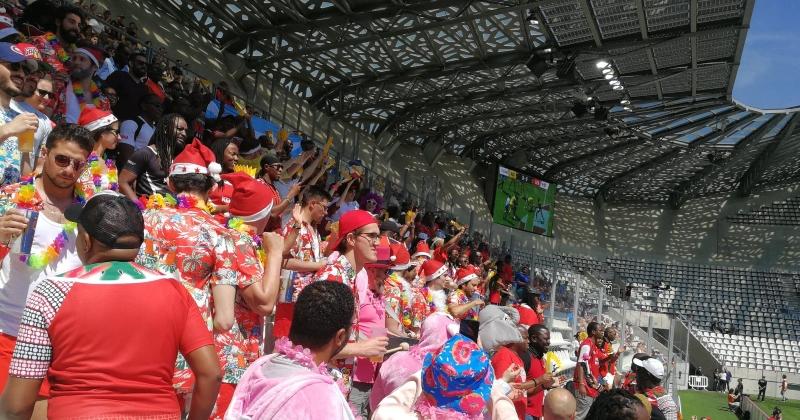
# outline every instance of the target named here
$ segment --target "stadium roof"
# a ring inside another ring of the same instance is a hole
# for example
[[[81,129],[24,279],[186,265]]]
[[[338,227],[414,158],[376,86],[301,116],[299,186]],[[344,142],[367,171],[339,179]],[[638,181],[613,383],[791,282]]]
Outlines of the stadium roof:
[[[451,152],[483,163],[504,162],[556,182],[563,193],[616,201],[667,202],[677,208],[690,197],[737,191],[744,196],[762,185],[800,181],[798,117],[794,110],[762,111],[732,101],[731,94],[755,0],[505,0],[483,1],[451,0],[236,0],[150,0],[177,18],[188,22],[224,50],[242,56],[253,71],[266,73],[325,113],[351,123],[387,141],[402,141],[422,146],[432,142]]]

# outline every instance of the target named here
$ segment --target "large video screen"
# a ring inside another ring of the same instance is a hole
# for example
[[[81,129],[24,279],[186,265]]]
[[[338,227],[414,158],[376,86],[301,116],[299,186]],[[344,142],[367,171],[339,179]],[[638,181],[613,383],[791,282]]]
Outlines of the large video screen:
[[[552,236],[554,209],[556,190],[556,185],[512,169],[499,165],[497,173],[493,212],[493,219],[495,223],[538,234]]]

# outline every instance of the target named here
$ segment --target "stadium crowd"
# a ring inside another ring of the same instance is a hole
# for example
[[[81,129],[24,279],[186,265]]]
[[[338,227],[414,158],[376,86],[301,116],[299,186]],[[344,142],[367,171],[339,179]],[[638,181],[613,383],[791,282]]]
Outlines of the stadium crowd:
[[[322,148],[303,138],[297,151],[286,130],[257,136],[250,119],[256,112],[230,95],[223,83],[213,88],[202,80],[185,78],[182,63],[168,64],[167,51],[136,41],[138,26],[93,5],[56,4],[40,0],[27,7],[8,6],[0,20],[0,209],[0,418],[253,419],[329,418],[424,419],[678,419],[677,406],[661,384],[666,372],[662,360],[637,352],[626,376],[617,370],[618,358],[626,348],[616,328],[591,319],[580,319],[575,369],[561,370],[559,360],[549,355],[550,335],[544,316],[547,300],[568,305],[549,296],[551,283],[505,256],[491,255],[488,244],[456,220],[369,188],[367,169],[356,160],[339,176],[328,142]],[[236,106],[241,115],[208,117],[205,112],[210,101]]]

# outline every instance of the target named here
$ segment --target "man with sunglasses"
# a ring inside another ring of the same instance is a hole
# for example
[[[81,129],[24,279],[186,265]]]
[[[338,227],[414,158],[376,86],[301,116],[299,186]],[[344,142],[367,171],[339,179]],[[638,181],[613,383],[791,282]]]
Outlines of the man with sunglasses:
[[[329,245],[329,249],[337,251],[329,257],[327,265],[317,272],[316,281],[332,281],[345,284],[352,290],[356,303],[356,308],[360,307],[360,293],[356,281],[356,276],[366,265],[377,261],[377,247],[380,240],[379,226],[373,215],[366,211],[360,210],[352,210],[343,214],[339,221],[339,231],[334,240]],[[348,345],[335,357],[342,360],[337,365],[344,379],[344,383],[347,389],[352,385],[351,381],[355,357],[379,357],[385,353],[388,341],[386,337],[375,337],[360,341],[358,333],[360,327],[357,316],[356,320]]]
[[[0,209],[4,215],[0,217],[0,255],[3,259],[0,268],[0,388],[4,388],[7,378],[8,369],[26,299],[29,294],[41,281],[49,276],[69,270],[82,265],[76,251],[74,225],[68,224],[63,212],[78,199],[74,191],[79,176],[84,169],[94,143],[86,129],[75,126],[64,126],[55,128],[47,139],[43,156],[42,174],[30,180],[4,187],[0,193]],[[23,254],[10,250],[25,229],[34,229],[31,254]],[[27,219],[17,208],[24,205],[39,213],[36,222]],[[48,386],[44,385],[39,394],[45,399],[48,395]]]
[[[0,185],[6,185],[15,183],[19,181],[22,168],[19,148],[18,135],[38,128],[39,121],[33,113],[20,113],[11,108],[11,99],[21,94],[25,80],[24,64],[27,59],[16,45],[7,43],[0,43],[0,125],[0,166]]]
[[[23,174],[27,173],[35,167],[42,146],[52,130],[53,125],[49,117],[28,103],[27,100],[32,97],[39,91],[38,87],[40,80],[46,75],[45,70],[49,71],[53,68],[44,62],[38,48],[31,44],[20,43],[16,45],[20,51],[24,54],[27,59],[25,63],[27,65],[23,69],[26,75],[20,94],[15,97],[11,100],[10,105],[11,109],[19,113],[31,113],[37,116],[38,122],[38,126],[34,134],[34,147],[28,159],[23,159],[23,165],[29,165],[29,168],[23,168]],[[38,92],[39,95],[48,95],[48,99],[52,96],[51,92],[45,91],[44,93]]]

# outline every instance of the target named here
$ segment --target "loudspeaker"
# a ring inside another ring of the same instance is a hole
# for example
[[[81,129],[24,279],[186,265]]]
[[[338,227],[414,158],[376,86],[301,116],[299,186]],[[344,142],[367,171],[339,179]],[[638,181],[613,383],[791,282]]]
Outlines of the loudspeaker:
[[[533,55],[525,64],[536,77],[539,78],[547,71],[548,67],[547,61],[537,55]]]

